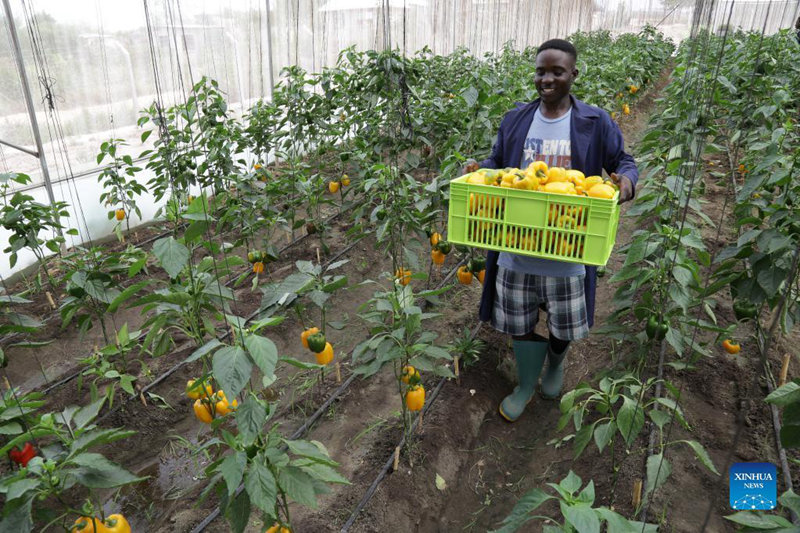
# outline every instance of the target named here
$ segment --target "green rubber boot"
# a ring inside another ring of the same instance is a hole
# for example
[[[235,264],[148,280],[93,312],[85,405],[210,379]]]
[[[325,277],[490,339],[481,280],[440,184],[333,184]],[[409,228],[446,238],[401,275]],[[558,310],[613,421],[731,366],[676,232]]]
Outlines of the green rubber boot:
[[[548,347],[548,343],[531,341],[521,341],[513,340],[513,346],[517,367],[519,385],[515,387],[513,392],[504,399],[499,408],[500,413],[508,422],[513,422],[518,419],[533,396],[544,362]]]
[[[560,394],[563,386],[564,364],[565,357],[569,348],[568,346],[561,354],[554,353],[548,344],[547,354],[548,358],[547,369],[544,374],[541,381],[541,387],[540,392],[543,398],[550,400],[556,399]]]

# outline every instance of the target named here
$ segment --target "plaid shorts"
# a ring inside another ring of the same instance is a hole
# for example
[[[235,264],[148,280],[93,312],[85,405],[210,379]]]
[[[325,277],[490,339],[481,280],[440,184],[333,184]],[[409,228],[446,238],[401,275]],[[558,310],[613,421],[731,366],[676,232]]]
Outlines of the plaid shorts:
[[[587,337],[589,332],[584,286],[584,276],[560,277],[538,276],[509,270],[499,266],[496,281],[496,294],[493,307],[492,322],[493,327],[500,332],[513,335],[524,335],[533,331],[539,319],[539,305],[542,304],[547,313],[547,323],[549,331],[556,337],[563,340],[575,340]]]

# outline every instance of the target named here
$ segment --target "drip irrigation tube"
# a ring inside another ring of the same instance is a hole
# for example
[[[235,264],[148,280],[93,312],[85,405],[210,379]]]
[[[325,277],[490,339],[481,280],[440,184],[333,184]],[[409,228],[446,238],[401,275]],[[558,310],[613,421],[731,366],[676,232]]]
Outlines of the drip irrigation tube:
[[[385,463],[372,483],[342,528],[340,533],[346,533],[355,522],[363,508],[364,508],[376,491],[379,485],[388,474],[394,463],[394,451]],[[444,384],[448,378],[442,377],[432,393],[429,400],[426,404],[422,411],[423,414],[428,412],[438,396]],[[478,323],[471,333],[470,339],[474,339],[478,332],[481,326],[481,322]],[[410,432],[413,433],[416,429],[418,424],[419,416],[417,416],[412,424]],[[405,443],[405,434],[398,443],[398,448],[402,448]]]

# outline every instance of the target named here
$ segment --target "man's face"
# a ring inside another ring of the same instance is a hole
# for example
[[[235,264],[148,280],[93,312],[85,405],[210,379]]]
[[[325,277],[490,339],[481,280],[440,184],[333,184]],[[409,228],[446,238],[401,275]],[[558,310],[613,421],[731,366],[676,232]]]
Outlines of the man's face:
[[[534,81],[537,90],[544,103],[551,104],[557,103],[569,95],[571,86],[578,74],[574,60],[571,55],[561,50],[547,49],[538,54],[536,58],[536,68]]]

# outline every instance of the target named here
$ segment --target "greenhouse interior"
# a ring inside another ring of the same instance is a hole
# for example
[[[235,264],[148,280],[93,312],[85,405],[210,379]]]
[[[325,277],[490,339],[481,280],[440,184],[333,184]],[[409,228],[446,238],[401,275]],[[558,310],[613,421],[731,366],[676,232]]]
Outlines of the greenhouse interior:
[[[800,0],[123,0],[2,0],[3,47],[0,51],[0,303],[0,531],[313,533],[476,532],[800,532],[800,452]]]

